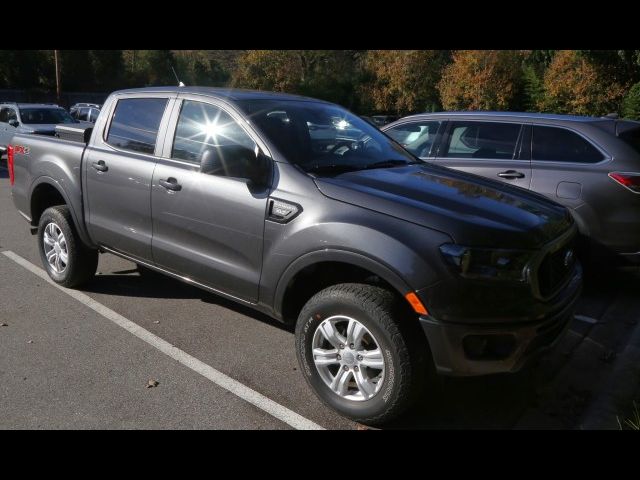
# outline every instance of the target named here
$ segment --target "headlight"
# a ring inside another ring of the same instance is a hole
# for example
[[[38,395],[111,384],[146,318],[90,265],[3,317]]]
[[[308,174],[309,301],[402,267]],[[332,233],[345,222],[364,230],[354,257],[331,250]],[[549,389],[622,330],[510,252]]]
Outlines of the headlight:
[[[534,252],[527,251],[475,248],[452,244],[442,244],[440,250],[447,263],[451,265],[465,278],[477,278],[514,281],[524,282],[527,278],[527,265]]]

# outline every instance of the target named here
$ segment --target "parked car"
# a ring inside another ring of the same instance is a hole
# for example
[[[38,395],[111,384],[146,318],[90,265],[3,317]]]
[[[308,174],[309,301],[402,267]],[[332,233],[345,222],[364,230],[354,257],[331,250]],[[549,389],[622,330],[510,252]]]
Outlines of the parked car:
[[[390,123],[397,120],[399,118],[398,116],[388,115],[374,115],[370,117],[375,124],[379,127],[381,127]]]
[[[94,124],[97,119],[98,115],[100,111],[101,105],[96,104],[82,103],[77,103],[70,108],[70,113],[72,117],[80,121],[84,121],[89,122]]]
[[[453,112],[413,115],[386,126],[381,129],[419,158],[440,165],[498,180],[540,193],[569,208],[585,241],[586,253],[592,260],[619,261],[624,265],[640,265],[640,122],[618,119],[614,116],[590,117],[533,113],[496,112]]]
[[[31,224],[44,267],[55,283],[74,288],[94,277],[100,251],[111,253],[255,309],[294,327],[301,374],[323,402],[349,418],[368,423],[383,423],[404,411],[429,384],[435,371],[447,375],[475,375],[516,371],[557,341],[569,324],[582,284],[581,267],[573,252],[577,226],[566,208],[539,195],[495,181],[419,161],[373,126],[339,106],[318,100],[285,94],[196,87],[156,87],[115,92],[108,98],[86,143],[16,134],[9,149],[9,166],[14,205]],[[326,130],[309,128],[335,124],[350,135],[327,144]]]
[[[54,135],[56,125],[61,124],[78,123],[72,116],[61,107],[51,104],[9,103],[0,103],[0,151],[4,152],[12,137],[18,133],[26,133],[44,135]]]

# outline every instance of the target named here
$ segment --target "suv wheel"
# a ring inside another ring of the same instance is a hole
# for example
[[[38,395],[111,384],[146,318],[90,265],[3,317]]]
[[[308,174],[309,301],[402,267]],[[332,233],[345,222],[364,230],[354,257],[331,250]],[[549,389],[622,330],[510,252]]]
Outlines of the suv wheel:
[[[361,284],[339,284],[323,290],[311,298],[301,311],[296,327],[296,350],[301,369],[307,381],[322,401],[348,418],[367,424],[380,424],[388,421],[404,412],[416,398],[428,374],[427,359],[428,348],[425,342],[418,341],[420,337],[410,333],[406,310],[393,293],[383,288]]]
[[[69,288],[76,287],[86,282],[95,275],[98,262],[98,251],[86,248],[78,237],[72,222],[68,206],[57,206],[46,209],[41,215],[38,230],[38,243],[42,262],[52,280],[61,285]]]

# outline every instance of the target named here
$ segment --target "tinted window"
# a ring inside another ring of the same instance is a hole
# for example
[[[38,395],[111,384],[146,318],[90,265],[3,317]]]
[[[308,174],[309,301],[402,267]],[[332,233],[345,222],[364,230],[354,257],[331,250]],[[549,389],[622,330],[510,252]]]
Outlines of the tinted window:
[[[118,148],[149,154],[154,153],[158,130],[168,99],[152,98],[119,99],[116,107],[106,141],[111,145]]]
[[[634,148],[637,153],[640,154],[640,127],[632,130],[627,131],[621,134],[620,137],[622,140],[633,148]]]
[[[291,100],[267,99],[252,99],[237,102],[258,128],[287,160],[298,165],[309,173],[333,175],[356,170],[371,168],[388,168],[410,164],[416,162],[415,158],[373,126],[359,117],[338,106],[319,102]]]
[[[17,120],[17,116],[15,110],[10,108],[3,108],[0,112],[0,122],[8,123],[10,119],[11,120]]]
[[[25,108],[20,108],[20,116],[23,124],[51,124],[72,123],[76,123],[76,120],[65,110],[61,108],[33,107],[29,107]]]
[[[595,163],[604,159],[603,155],[592,145],[586,140],[574,132],[561,128],[534,126],[533,133],[532,160],[555,161],[589,163]]]
[[[87,121],[88,119],[89,108],[80,108],[79,110],[78,119],[83,121]]]
[[[256,144],[237,122],[227,113],[215,106],[198,102],[185,100],[182,105],[175,134],[171,157],[201,164],[201,172],[213,175],[246,178],[251,162],[255,162]]]
[[[93,109],[90,110],[89,121],[95,123],[99,114],[99,110]]]
[[[513,159],[515,148],[521,128],[521,124],[507,123],[481,122],[452,122],[449,131],[448,147],[443,150],[442,157],[490,159]]]
[[[434,144],[435,137],[441,122],[437,121],[428,121],[426,122],[416,122],[399,125],[385,131],[385,133],[402,145],[406,149],[418,157],[428,157]]]

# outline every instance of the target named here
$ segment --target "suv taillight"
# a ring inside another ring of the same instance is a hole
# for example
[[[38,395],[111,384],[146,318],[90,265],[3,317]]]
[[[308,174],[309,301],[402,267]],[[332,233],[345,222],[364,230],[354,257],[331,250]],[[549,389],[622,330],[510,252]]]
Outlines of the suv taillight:
[[[635,193],[640,193],[640,173],[616,172],[612,172],[607,175],[621,185],[625,187]]]
[[[12,145],[8,145],[7,148],[7,158],[8,168],[10,183],[13,187],[15,178],[14,177],[14,148]]]

